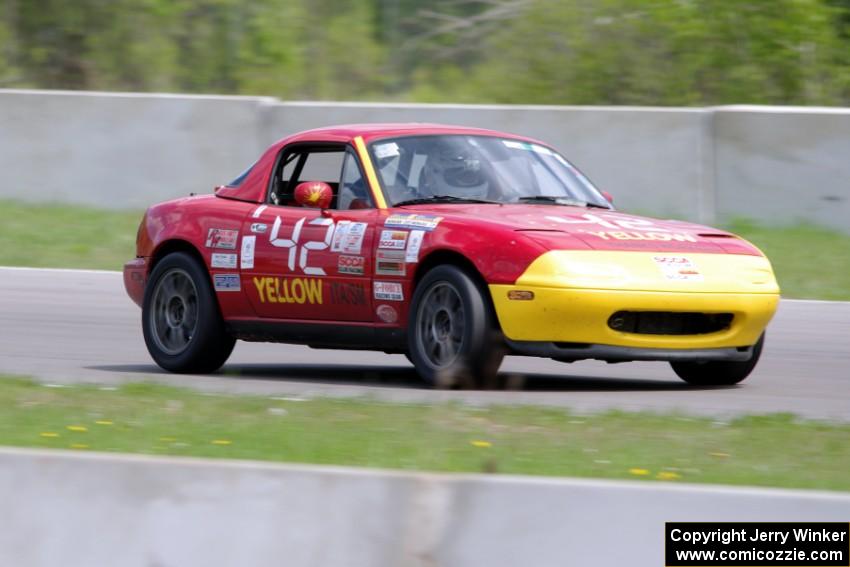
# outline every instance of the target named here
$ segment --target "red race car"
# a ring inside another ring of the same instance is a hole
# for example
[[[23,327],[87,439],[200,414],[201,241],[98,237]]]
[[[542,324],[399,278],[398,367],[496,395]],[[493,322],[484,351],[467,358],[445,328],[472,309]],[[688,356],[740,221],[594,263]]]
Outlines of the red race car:
[[[187,197],[155,205],[146,212],[138,232],[136,258],[124,266],[124,283],[131,298],[141,306],[145,342],[156,364],[175,372],[211,372],[225,363],[237,339],[305,344],[316,348],[365,349],[407,354],[424,380],[437,385],[483,386],[492,383],[504,354],[546,357],[568,362],[584,359],[669,361],[677,375],[692,384],[731,384],[745,379],[760,358],[766,326],[776,310],[780,293],[769,262],[755,246],[727,232],[679,221],[661,221],[615,212],[606,193],[601,192],[556,150],[536,140],[488,130],[421,124],[340,126],[299,133],[275,143],[246,171],[211,195]]]

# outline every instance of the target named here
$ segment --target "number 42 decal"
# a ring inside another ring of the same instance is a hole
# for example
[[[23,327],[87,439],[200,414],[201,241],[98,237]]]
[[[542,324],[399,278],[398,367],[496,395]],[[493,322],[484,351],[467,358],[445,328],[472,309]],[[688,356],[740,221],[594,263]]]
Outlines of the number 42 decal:
[[[324,226],[328,227],[323,241],[308,241],[302,244],[298,263],[300,269],[307,275],[326,276],[325,270],[320,267],[307,266],[309,250],[324,250],[330,247],[335,227],[333,220],[328,218],[315,218],[308,223],[309,225]],[[299,219],[294,226],[291,238],[279,238],[282,222],[279,216],[275,220],[269,237],[271,245],[289,250],[288,261],[287,265],[290,271],[295,271],[295,261],[302,228],[306,218]]]

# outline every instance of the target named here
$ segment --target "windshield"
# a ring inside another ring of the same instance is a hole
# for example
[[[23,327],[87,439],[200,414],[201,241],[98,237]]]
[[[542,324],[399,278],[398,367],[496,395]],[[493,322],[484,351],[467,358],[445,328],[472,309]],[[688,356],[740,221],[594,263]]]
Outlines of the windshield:
[[[610,208],[608,203],[591,182],[557,152],[538,144],[486,136],[450,135],[430,135],[378,140],[370,145],[371,156],[386,198],[392,206],[404,202],[438,197],[507,203],[528,202],[582,204]]]

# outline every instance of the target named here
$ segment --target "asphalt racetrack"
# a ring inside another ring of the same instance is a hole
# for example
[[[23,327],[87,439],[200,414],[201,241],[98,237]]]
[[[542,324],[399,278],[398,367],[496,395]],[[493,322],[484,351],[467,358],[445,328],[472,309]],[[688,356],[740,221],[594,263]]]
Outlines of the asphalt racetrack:
[[[452,400],[475,404],[534,404],[570,407],[582,413],[607,409],[669,411],[726,417],[747,413],[791,412],[804,417],[850,421],[850,303],[784,300],[768,331],[765,351],[753,375],[736,387],[694,389],[678,379],[666,363],[644,362],[614,364],[592,361],[567,364],[544,359],[507,357],[501,371],[525,383],[521,391],[437,391],[424,388],[404,356],[370,352],[315,350],[301,346],[239,342],[226,366],[216,374],[200,376],[168,374],[157,367],[148,356],[142,337],[139,308],[125,295],[121,273],[13,268],[0,268],[0,369],[2,373],[23,375],[54,384],[81,383],[115,384],[147,380],[217,392],[228,392],[303,398],[319,396],[367,396],[382,400],[428,402]]]

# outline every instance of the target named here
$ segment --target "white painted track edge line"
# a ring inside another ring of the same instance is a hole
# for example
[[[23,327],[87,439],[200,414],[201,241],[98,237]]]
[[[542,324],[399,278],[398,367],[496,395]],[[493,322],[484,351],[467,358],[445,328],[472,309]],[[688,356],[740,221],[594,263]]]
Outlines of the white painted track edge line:
[[[0,271],[21,271],[44,272],[74,273],[81,274],[102,274],[121,275],[123,272],[119,270],[108,270],[86,269],[60,268],[32,267],[6,266],[0,266]]]

